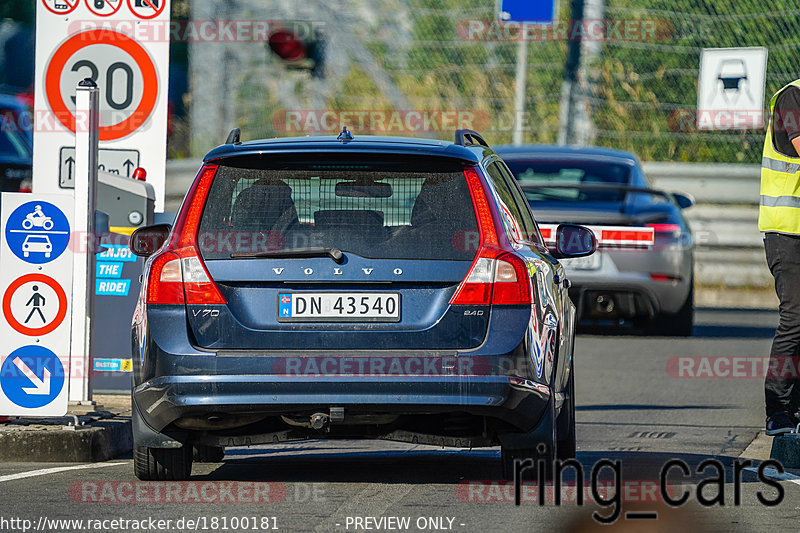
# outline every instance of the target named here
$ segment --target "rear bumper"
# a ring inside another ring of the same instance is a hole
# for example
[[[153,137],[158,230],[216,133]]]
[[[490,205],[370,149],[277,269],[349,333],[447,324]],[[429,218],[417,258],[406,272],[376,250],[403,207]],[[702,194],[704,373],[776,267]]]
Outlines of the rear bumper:
[[[177,434],[175,421],[187,417],[262,415],[266,417],[303,413],[328,412],[331,407],[343,407],[346,414],[422,415],[456,413],[494,418],[521,432],[529,431],[539,422],[550,400],[551,387],[532,380],[532,364],[520,341],[517,348],[503,355],[486,355],[486,346],[472,352],[442,351],[413,352],[398,350],[300,352],[284,351],[210,351],[197,349],[190,343],[183,310],[176,308],[147,314],[149,321],[135,322],[133,332],[133,402],[140,419],[141,434],[149,431],[156,441],[159,433]]]
[[[640,317],[651,318],[662,313],[674,313],[679,310],[688,296],[691,280],[661,282],[648,279],[579,279],[574,281],[569,294],[575,304],[581,319],[622,318],[627,319]],[[605,313],[597,302],[598,297],[608,295],[613,299],[613,310]]]
[[[686,301],[693,281],[693,262],[691,250],[673,248],[667,250],[602,252],[602,267],[597,270],[568,270],[567,274],[572,284],[570,295],[582,319],[623,318],[627,319],[639,317],[650,318],[662,313],[676,313]],[[596,308],[596,300],[599,295],[611,295],[614,300],[615,313],[605,313]],[[669,280],[653,279],[650,274],[661,274],[669,276]]]
[[[343,407],[346,414],[370,414],[377,413],[407,415],[457,412],[500,419],[524,431],[532,429],[541,417],[550,396],[539,390],[511,385],[506,376],[464,376],[442,377],[412,376],[319,376],[312,377],[247,375],[159,377],[134,388],[134,401],[144,421],[155,431],[160,431],[182,417],[257,415],[271,416],[318,411],[327,413],[330,407]]]

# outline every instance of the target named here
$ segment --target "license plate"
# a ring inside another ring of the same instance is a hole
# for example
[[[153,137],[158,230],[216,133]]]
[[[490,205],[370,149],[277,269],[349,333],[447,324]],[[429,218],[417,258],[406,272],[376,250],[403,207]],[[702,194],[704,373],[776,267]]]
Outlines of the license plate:
[[[329,293],[282,293],[278,295],[278,322],[298,321],[313,322],[321,321],[338,322],[398,322],[400,318],[400,295],[396,293]]]
[[[566,269],[579,270],[596,270],[601,267],[602,257],[600,253],[596,252],[591,255],[583,257],[562,260],[562,264]]]

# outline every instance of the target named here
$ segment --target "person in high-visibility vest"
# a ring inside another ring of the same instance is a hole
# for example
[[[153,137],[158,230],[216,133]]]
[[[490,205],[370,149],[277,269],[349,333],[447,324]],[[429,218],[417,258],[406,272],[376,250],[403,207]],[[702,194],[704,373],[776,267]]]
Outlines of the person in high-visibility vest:
[[[779,312],[780,318],[770,352],[770,368],[765,379],[766,435],[778,435],[792,431],[800,422],[800,379],[794,377],[800,361],[800,154],[800,80],[796,80],[777,92],[770,101],[770,118],[763,151],[761,175],[759,218],[759,230],[764,233],[764,245],[768,264],[775,281],[775,288],[780,301]]]

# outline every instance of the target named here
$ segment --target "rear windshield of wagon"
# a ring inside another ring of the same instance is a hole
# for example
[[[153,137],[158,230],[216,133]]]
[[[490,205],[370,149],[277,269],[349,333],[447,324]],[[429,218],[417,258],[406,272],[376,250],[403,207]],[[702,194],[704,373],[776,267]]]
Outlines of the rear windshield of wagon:
[[[199,245],[204,259],[228,259],[233,254],[256,254],[264,251],[327,247],[369,258],[472,261],[477,251],[479,236],[473,204],[461,163],[431,158],[409,158],[402,161],[361,160],[283,161],[271,164],[263,159],[252,157],[223,162],[216,173],[204,210],[200,226]]]

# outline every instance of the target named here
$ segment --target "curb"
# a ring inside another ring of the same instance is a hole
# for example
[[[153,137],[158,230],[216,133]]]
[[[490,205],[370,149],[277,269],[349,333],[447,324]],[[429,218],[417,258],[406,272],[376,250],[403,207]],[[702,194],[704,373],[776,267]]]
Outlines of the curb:
[[[742,452],[739,456],[739,458],[752,459],[762,461],[770,459],[770,455],[774,437],[765,435],[763,428],[756,435],[746,448]]]
[[[117,417],[95,421],[90,425],[67,429],[58,426],[40,427],[15,431],[0,431],[0,462],[99,462],[108,460],[123,454],[130,453],[132,449],[132,440],[131,421],[129,417]]]
[[[726,288],[702,286],[695,286],[695,307],[727,308],[750,309],[765,309],[777,311],[779,302],[774,289],[745,290],[733,288]]]

